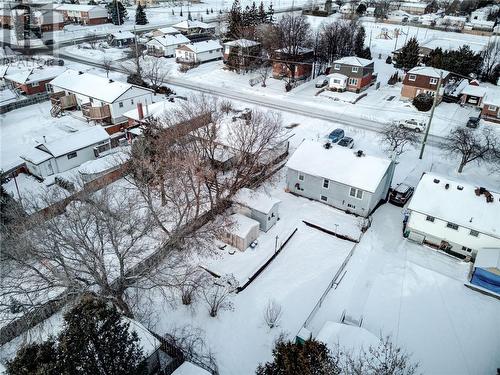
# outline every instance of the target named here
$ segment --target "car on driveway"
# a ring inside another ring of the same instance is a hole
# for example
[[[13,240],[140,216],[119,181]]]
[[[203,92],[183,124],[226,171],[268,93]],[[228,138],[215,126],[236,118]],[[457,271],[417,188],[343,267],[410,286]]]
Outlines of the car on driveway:
[[[316,80],[315,85],[316,88],[321,88],[325,87],[328,83],[328,79],[325,79],[327,78],[323,76],[321,77],[320,77]]]
[[[409,200],[413,194],[414,190],[414,187],[412,187],[404,183],[399,183],[391,192],[389,197],[389,201],[393,204],[399,206],[404,206]]]
[[[344,137],[345,133],[343,129],[337,128],[330,133],[328,137],[329,139],[332,143],[336,143]]]
[[[353,138],[349,137],[343,137],[337,144],[340,146],[350,148],[352,149],[354,145],[354,141]]]
[[[413,119],[409,119],[409,120],[398,121],[396,124],[401,128],[405,128],[413,130],[416,132],[420,132],[424,131],[426,127],[425,123],[417,121],[418,120]]]
[[[471,128],[477,128],[479,124],[480,120],[480,118],[478,117],[469,117],[469,119],[466,125],[466,127]]]

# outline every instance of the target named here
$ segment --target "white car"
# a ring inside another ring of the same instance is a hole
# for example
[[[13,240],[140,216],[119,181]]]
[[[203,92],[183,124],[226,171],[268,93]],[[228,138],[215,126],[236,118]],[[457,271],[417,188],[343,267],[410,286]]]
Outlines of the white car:
[[[410,120],[397,121],[396,124],[401,128],[405,128],[413,130],[416,132],[421,132],[425,130],[426,126],[426,124],[422,122],[420,122],[414,119],[408,119]]]

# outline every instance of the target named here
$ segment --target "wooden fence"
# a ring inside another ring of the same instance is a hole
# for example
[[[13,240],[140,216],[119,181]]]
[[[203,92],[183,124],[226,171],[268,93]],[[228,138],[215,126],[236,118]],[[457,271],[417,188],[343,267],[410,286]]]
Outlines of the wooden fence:
[[[49,99],[49,93],[41,93],[39,94],[35,94],[16,101],[11,103],[0,106],[0,114],[4,114],[13,110],[25,107],[34,104],[46,101]]]

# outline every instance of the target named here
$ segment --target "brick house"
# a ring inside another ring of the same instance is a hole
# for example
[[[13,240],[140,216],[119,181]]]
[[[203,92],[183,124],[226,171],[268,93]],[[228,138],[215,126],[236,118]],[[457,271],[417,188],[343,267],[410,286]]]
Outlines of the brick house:
[[[7,86],[21,91],[26,95],[30,95],[47,92],[47,88],[46,84],[59,75],[64,72],[65,68],[58,66],[51,66],[47,67],[41,67],[28,69],[5,76],[4,80]]]
[[[291,61],[298,62],[293,67],[295,71],[294,76],[295,80],[307,79],[311,75],[314,53],[312,49],[299,47],[296,53],[291,54],[286,51],[286,49],[280,49],[275,51],[273,58],[272,72],[273,78],[280,79],[284,77],[292,77],[292,73],[289,68],[290,64],[286,64],[286,61]]]
[[[61,30],[64,28],[65,24],[63,15],[59,13],[50,11],[35,11],[34,14],[35,20],[35,24],[40,28],[41,32],[49,32]]]
[[[450,78],[449,72],[444,70],[438,69],[431,67],[415,67],[407,72],[403,80],[403,86],[401,92],[401,97],[403,98],[412,99],[421,93],[428,93],[434,96],[436,92],[438,83],[441,74],[442,72],[442,87],[444,87]]]
[[[472,80],[468,85],[464,87],[460,93],[460,104],[467,104],[479,107],[482,105],[482,101],[487,91],[486,87],[481,87],[477,81],[478,80]]]
[[[374,72],[374,61],[352,56],[344,57],[333,62],[330,73],[336,73],[341,74],[347,77],[347,83],[346,90],[354,92],[360,92],[366,89],[376,81],[376,75]]]
[[[106,9],[98,5],[91,5],[69,4],[63,4],[54,6],[54,11],[62,14],[66,23],[73,23],[85,25],[94,25],[103,24],[109,22],[108,17],[108,13]]]
[[[484,120],[491,121],[496,123],[500,123],[500,90],[496,89],[491,89],[487,92],[483,98],[482,103],[482,107],[481,116]]]
[[[244,39],[237,39],[239,40],[230,41],[223,44],[223,61],[229,69],[240,71],[241,69],[246,70],[255,66],[259,59],[261,52],[261,44],[255,41]]]

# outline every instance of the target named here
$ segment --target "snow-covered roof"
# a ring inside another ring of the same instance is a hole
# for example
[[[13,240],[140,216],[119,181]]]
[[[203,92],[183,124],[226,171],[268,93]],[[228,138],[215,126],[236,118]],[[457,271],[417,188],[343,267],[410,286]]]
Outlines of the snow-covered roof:
[[[58,76],[66,70],[66,68],[59,66],[50,66],[46,67],[32,68],[6,75],[4,78],[13,82],[21,84],[26,84],[48,80]]]
[[[370,346],[377,347],[381,340],[374,334],[365,329],[365,328],[331,321],[327,321],[323,326],[317,335],[316,339],[326,344],[330,349],[334,350],[337,345],[345,349],[358,351],[363,347],[366,351]]]
[[[186,48],[196,53],[201,53],[211,51],[218,49],[221,49],[222,47],[219,42],[220,41],[212,40],[209,40],[205,41],[197,42],[178,47],[181,48]]]
[[[425,173],[422,177],[409,204],[408,209],[446,221],[451,222],[463,227],[475,230],[479,232],[500,238],[500,193],[490,191],[494,198],[494,202],[488,203],[484,195],[477,196],[474,191],[478,186],[471,185],[462,181],[456,181],[452,179],[431,173]],[[449,189],[445,188],[446,184],[449,184]],[[434,180],[439,181],[435,184]],[[462,189],[457,188],[459,185]]]
[[[418,8],[425,9],[430,4],[425,3],[415,2],[404,2],[400,4],[401,7],[412,8]]]
[[[366,155],[359,157],[350,149],[340,146],[334,145],[327,150],[320,142],[305,140],[292,155],[286,165],[287,167],[307,174],[324,178],[366,191],[370,192],[374,192],[391,164],[389,159]]]
[[[345,75],[338,73],[332,73],[326,76],[326,78],[333,79],[331,78],[336,79],[334,78],[338,79],[345,80],[349,78]]]
[[[127,83],[111,80],[105,77],[96,75],[91,73],[78,72],[78,71],[69,69],[55,78],[50,83],[52,86],[100,100],[107,103],[112,103],[120,97],[127,91],[133,87],[143,91],[141,95],[147,91],[151,92],[151,90]]]
[[[244,39],[238,39],[236,40],[235,40],[224,43],[224,45],[240,47],[244,48],[249,47],[260,45],[260,43],[252,40]]]
[[[82,174],[93,174],[105,172],[118,166],[124,162],[129,159],[129,155],[123,151],[119,151],[104,156],[94,160],[90,160],[82,164],[78,167],[78,171]]]
[[[435,78],[439,78],[442,71],[443,74],[442,77],[444,78],[448,76],[449,72],[445,70],[429,67],[423,66],[425,67],[415,67],[409,70],[407,74],[414,74],[426,76]]]
[[[38,165],[52,158],[53,157],[51,154],[41,150],[37,148],[33,148],[33,149],[26,153],[22,155],[20,155],[21,158],[35,165]]]
[[[60,13],[48,11],[36,11],[35,10],[34,15],[40,25],[52,24],[57,23],[62,23],[64,22],[64,18],[62,14]]]
[[[335,61],[334,60],[334,64],[342,64],[352,66],[364,67],[369,65],[373,63],[373,61],[371,60],[361,58],[354,56],[347,56],[349,57],[344,57]]]
[[[173,25],[174,28],[187,29],[195,28],[210,29],[214,28],[214,26],[212,26],[206,23],[200,21],[194,20],[185,20]]]
[[[62,138],[58,139],[36,146],[38,148],[42,150],[46,150],[55,157],[61,156],[104,141],[109,140],[109,135],[104,128],[99,125],[72,133]]]
[[[173,27],[163,27],[165,28],[161,28],[154,30],[157,32],[159,32],[163,34],[175,34],[179,33],[179,31]]]
[[[485,87],[478,86],[476,85],[471,85],[469,84],[463,88],[461,92],[461,94],[479,97],[483,97],[485,94],[487,90]],[[500,91],[498,94],[500,95]]]
[[[298,46],[295,50],[294,53],[297,52],[297,54],[305,54],[313,52],[313,49]],[[281,53],[282,52],[289,54],[291,49],[289,47],[285,47],[285,48],[275,50],[275,52]]]
[[[473,51],[477,53],[483,51],[486,45],[486,42],[470,41],[465,42],[459,39],[445,38],[436,38],[422,44],[422,46],[433,49],[440,48],[443,50],[457,50],[464,45],[468,45],[471,49]]]
[[[259,228],[259,222],[241,214],[235,213],[230,216],[233,223],[228,232],[241,238],[246,238],[250,232],[256,228]]]
[[[129,332],[135,332],[137,335],[139,340],[138,343],[142,348],[142,353],[146,358],[152,355],[156,350],[160,348],[161,342],[143,325],[137,321],[124,316],[121,318],[129,323]]]
[[[160,36],[154,37],[153,39],[146,43],[147,44],[153,44],[156,42],[160,44],[165,47],[169,46],[189,43],[190,41],[187,37],[182,34],[178,33],[176,34],[167,34]]]
[[[90,5],[70,4],[62,4],[60,5],[55,5],[55,9],[65,11],[73,11],[88,12],[96,8],[101,10],[105,8],[102,7],[97,5]]]
[[[500,107],[500,89],[498,88],[489,88],[483,98],[483,104],[487,105],[491,105],[495,106]]]
[[[166,112],[174,109],[177,105],[177,103],[166,100],[158,102],[148,105],[143,104],[143,118],[149,118],[151,117],[156,118],[160,116]],[[133,120],[140,121],[139,114],[137,107],[124,113],[123,116]]]
[[[475,267],[482,268],[495,268],[500,270],[500,248],[482,248],[478,250],[474,264]]]
[[[186,361],[171,374],[174,375],[210,375],[210,372],[190,362]]]
[[[114,39],[118,40],[129,39],[134,39],[135,37],[135,36],[132,32],[128,31],[117,31],[119,32],[114,32],[110,34],[113,38]]]
[[[267,214],[272,210],[275,205],[280,203],[281,201],[266,194],[261,192],[257,192],[253,190],[246,188],[241,188],[238,192],[233,198],[233,202],[237,203],[246,207],[253,209],[262,213]]]

